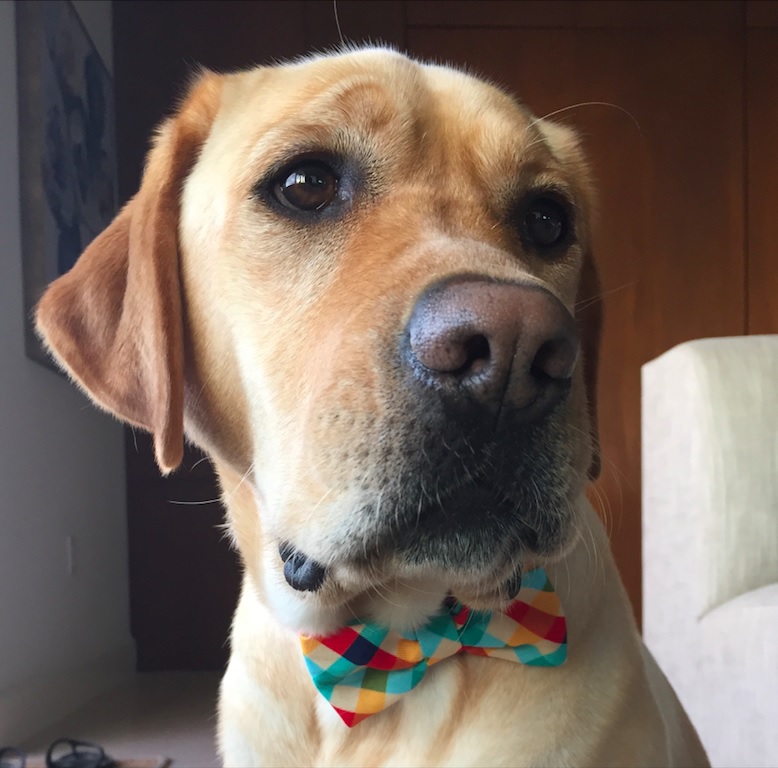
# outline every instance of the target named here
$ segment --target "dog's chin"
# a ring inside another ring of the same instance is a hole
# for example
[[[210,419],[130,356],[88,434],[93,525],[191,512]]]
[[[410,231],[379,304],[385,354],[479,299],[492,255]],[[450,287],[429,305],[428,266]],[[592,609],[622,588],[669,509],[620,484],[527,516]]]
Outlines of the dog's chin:
[[[517,568],[514,573],[498,578],[478,578],[476,574],[449,573],[436,567],[422,568],[417,566],[412,569],[403,568],[399,575],[379,580],[357,579],[350,569],[333,567],[321,587],[316,592],[295,590],[274,574],[265,579],[265,599],[278,620],[290,630],[303,635],[326,636],[357,620],[374,623],[400,631],[414,630],[423,625],[439,611],[447,598],[452,597],[478,610],[499,610],[509,606],[520,589],[521,570]]]
[[[418,524],[375,530],[366,540],[354,535],[329,547],[327,551],[314,554],[294,542],[280,540],[267,548],[263,579],[267,603],[280,622],[297,633],[325,636],[356,620],[372,621],[401,631],[416,628],[433,616],[449,596],[477,610],[503,610],[517,597],[523,573],[561,558],[574,542],[574,504],[560,501],[545,509],[522,507],[514,499],[462,489],[456,502],[439,509],[422,510]]]
[[[540,555],[525,549],[502,554],[477,568],[450,565],[448,558],[408,559],[399,553],[379,566],[360,564],[345,559],[339,562],[336,558],[315,590],[301,590],[291,586],[279,559],[270,558],[264,577],[266,603],[281,623],[294,632],[305,635],[326,636],[355,621],[368,621],[400,631],[413,630],[424,624],[439,611],[447,598],[452,597],[476,610],[487,611],[504,610],[514,601],[521,587],[522,575],[532,569],[557,560],[572,546],[573,537],[566,537],[554,551]]]

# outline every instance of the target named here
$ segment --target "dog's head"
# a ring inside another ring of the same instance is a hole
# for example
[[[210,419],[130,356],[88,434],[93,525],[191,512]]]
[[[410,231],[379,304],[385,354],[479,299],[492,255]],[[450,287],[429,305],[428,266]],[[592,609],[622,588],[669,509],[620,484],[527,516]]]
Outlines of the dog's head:
[[[433,610],[448,591],[478,607],[504,605],[515,595],[521,566],[559,556],[571,542],[576,505],[594,461],[581,348],[592,383],[597,325],[596,276],[590,255],[591,182],[575,136],[569,129],[534,117],[502,91],[451,68],[419,64],[395,52],[371,49],[224,76],[204,73],[155,139],[141,189],[68,274],[52,285],[38,307],[38,326],[57,358],[97,402],[123,419],[153,432],[159,466],[168,472],[181,460],[183,432],[209,452],[226,477],[240,478],[253,503],[228,505],[229,520],[253,584],[287,624],[309,631],[327,631],[358,610],[379,613],[400,624],[414,624]],[[587,323],[575,308],[590,304]]]

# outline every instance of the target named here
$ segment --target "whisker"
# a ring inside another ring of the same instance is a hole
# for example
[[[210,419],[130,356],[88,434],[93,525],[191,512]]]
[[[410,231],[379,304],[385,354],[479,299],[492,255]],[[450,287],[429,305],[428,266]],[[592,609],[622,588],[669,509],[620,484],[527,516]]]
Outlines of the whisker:
[[[345,46],[346,48],[347,44],[342,32],[341,26],[338,13],[337,0],[333,0],[333,10],[337,29],[341,45]]]
[[[582,102],[557,109],[533,120],[528,127],[532,127],[542,120],[547,119],[571,110],[589,106],[604,106],[613,108],[620,111],[629,117],[637,129],[641,137],[643,137],[643,131],[636,117],[627,109],[617,104],[603,101],[590,101],[586,102]]]
[[[252,461],[248,468],[234,488],[224,498],[225,504],[240,488],[249,476],[255,470],[255,465],[253,461]]]
[[[214,499],[197,501],[188,501],[167,499],[168,503],[176,505],[182,505],[195,506],[206,505],[215,503],[219,503],[223,500],[219,498]]]
[[[194,463],[190,469],[191,472],[193,470],[202,463],[207,461],[209,460],[209,456],[204,456]]]
[[[399,608],[405,607],[402,604],[394,602],[381,592],[378,585],[373,585],[370,589],[375,592],[378,597],[388,604],[394,607]]]
[[[631,281],[620,286],[600,293],[594,296],[583,299],[575,303],[574,308],[578,310],[584,309],[607,296],[609,296],[620,291],[636,286],[639,281]]]
[[[438,594],[438,590],[426,590],[412,585],[406,582],[399,578],[395,579],[399,585],[408,590],[419,593],[419,594],[432,595]]]

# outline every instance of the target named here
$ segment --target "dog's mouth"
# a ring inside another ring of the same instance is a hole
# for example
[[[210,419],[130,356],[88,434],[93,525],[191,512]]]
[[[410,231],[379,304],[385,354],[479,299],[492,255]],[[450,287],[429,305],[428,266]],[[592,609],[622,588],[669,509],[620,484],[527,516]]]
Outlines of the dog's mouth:
[[[285,580],[295,590],[302,593],[326,593],[333,582],[341,582],[344,571],[352,575],[351,581],[370,583],[382,576],[416,579],[428,574],[439,582],[442,578],[456,598],[466,603],[483,602],[503,604],[512,600],[520,589],[522,569],[526,570],[528,557],[532,559],[542,550],[554,550],[561,538],[562,523],[559,517],[531,507],[528,497],[494,490],[484,483],[472,482],[460,487],[437,503],[422,505],[413,510],[403,510],[389,516],[401,524],[388,526],[367,540],[353,542],[354,546],[344,548],[338,557],[323,562],[287,540],[277,546]]]
[[[283,564],[283,574],[288,584],[297,591],[314,593],[319,591],[325,583],[330,569],[326,566],[287,543],[281,543],[279,547],[279,556]],[[517,597],[522,585],[522,568],[520,564],[512,563],[508,575],[500,578],[492,588],[486,590],[480,585],[459,585],[449,593],[461,602],[479,608],[481,603],[490,608],[495,604],[509,604]]]
[[[529,509],[525,495],[505,491],[479,479],[460,486],[441,499],[420,506],[414,526],[407,525],[399,532],[392,532],[390,538],[397,557],[413,565],[420,566],[431,562],[448,569],[460,571],[465,563],[469,571],[487,571],[498,558],[516,554],[520,551],[535,551],[538,547],[538,531],[531,522],[537,516]]]

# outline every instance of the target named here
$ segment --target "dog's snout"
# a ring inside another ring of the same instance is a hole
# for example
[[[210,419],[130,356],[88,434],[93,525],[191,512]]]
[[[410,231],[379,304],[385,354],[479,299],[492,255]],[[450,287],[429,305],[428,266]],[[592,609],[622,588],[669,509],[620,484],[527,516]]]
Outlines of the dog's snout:
[[[441,390],[464,406],[469,403],[496,407],[504,403],[525,414],[528,421],[548,412],[566,393],[579,355],[580,345],[574,320],[566,308],[553,294],[539,286],[496,281],[478,277],[458,277],[433,285],[424,292],[415,305],[407,328],[408,358],[415,378],[426,387]]]

